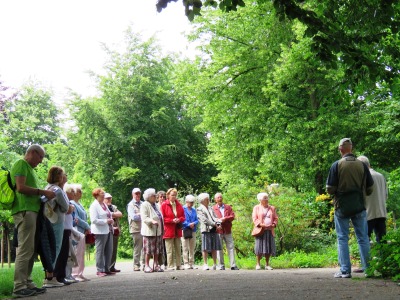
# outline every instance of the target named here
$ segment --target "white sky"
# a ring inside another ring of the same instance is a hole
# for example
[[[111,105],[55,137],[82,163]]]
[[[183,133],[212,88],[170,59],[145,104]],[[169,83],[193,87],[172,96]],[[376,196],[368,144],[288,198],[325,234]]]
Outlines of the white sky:
[[[182,32],[190,28],[190,24],[184,13],[184,7],[181,0],[176,3],[171,3],[161,13],[157,13],[155,5],[156,0],[0,0],[0,79],[4,85],[14,88],[18,88],[30,78],[41,82],[44,86],[52,88],[57,97],[66,92],[66,88],[70,88],[85,97],[95,93],[94,83],[85,71],[91,70],[99,74],[107,57],[99,44],[104,43],[111,46],[123,42],[125,30],[131,25],[135,32],[141,33],[147,38],[156,32],[161,45],[168,51],[182,52],[183,56],[190,51]]]

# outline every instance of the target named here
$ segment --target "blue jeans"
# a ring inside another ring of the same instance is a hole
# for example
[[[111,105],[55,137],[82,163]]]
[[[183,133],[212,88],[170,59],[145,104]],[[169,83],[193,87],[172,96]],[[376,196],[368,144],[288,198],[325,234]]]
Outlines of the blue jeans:
[[[356,234],[360,255],[362,267],[363,271],[368,267],[369,255],[370,247],[368,235],[368,230],[366,214],[365,210],[359,213],[352,217],[344,217],[339,208],[335,212],[334,218],[338,244],[338,258],[340,266],[341,273],[351,273],[351,266],[348,241],[349,239],[349,221],[351,220]]]

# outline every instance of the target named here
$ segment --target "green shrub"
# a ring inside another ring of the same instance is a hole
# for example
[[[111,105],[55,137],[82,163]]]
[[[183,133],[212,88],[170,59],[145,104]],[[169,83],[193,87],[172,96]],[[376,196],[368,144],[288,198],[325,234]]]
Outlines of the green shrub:
[[[385,278],[391,278],[396,281],[396,280],[400,280],[400,230],[391,230],[385,235],[380,243],[373,244],[371,251],[371,256],[370,265],[366,272],[368,276],[375,277],[381,276]]]

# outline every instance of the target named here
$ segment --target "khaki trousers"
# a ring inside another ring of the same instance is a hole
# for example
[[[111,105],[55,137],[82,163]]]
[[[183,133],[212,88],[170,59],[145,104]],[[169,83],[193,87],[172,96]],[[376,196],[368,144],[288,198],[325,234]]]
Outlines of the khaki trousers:
[[[37,219],[38,213],[30,211],[22,211],[13,215],[14,222],[18,233],[18,246],[16,250],[14,281],[14,292],[24,289],[36,287],[31,278],[35,255],[35,239]]]
[[[181,242],[180,238],[167,238],[169,239],[165,239],[166,250],[167,254],[167,258],[168,268],[172,269],[176,266],[177,267],[181,267]],[[175,258],[175,266],[174,264],[174,256]]]
[[[190,239],[185,239],[183,236],[181,239],[182,245],[183,259],[184,265],[194,266],[194,258],[196,242],[196,232],[193,232],[192,234],[192,238]]]

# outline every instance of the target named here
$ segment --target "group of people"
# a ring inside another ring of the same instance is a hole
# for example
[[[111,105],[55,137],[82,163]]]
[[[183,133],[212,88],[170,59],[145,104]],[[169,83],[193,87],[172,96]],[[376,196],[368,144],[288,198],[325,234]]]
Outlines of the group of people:
[[[82,184],[67,184],[67,175],[61,167],[55,166],[51,167],[47,176],[47,186],[41,190],[34,168],[40,164],[45,156],[44,148],[34,143],[27,150],[23,158],[15,162],[10,170],[12,183],[16,186],[15,197],[11,212],[15,223],[14,240],[16,247],[16,252],[13,297],[26,297],[44,293],[46,288],[59,287],[82,281],[90,280],[83,275],[85,264],[85,236],[90,234],[96,227],[88,223],[87,213],[80,202],[82,195]],[[42,289],[36,286],[31,277],[34,260],[38,254],[45,273]],[[115,219],[123,216],[111,203],[111,194],[108,209],[113,211],[112,215]],[[105,271],[114,271],[114,266],[111,262]]]
[[[142,203],[141,198],[141,192],[140,188],[133,188],[132,193],[132,199],[127,206],[129,226],[133,241],[134,247],[133,259],[135,272],[142,270],[147,273],[156,272],[162,272],[167,269],[172,270],[193,269],[196,243],[196,235],[200,222],[202,238],[202,247],[204,263],[203,269],[208,270],[207,255],[211,251],[214,261],[214,270],[216,266],[216,252],[222,250],[221,241],[216,232],[217,228],[221,234],[231,234],[230,230],[234,216],[230,207],[224,211],[228,212],[224,218],[219,210],[219,219],[212,208],[208,206],[210,196],[205,193],[198,195],[200,205],[196,210],[194,206],[195,198],[192,194],[185,197],[186,204],[182,205],[177,198],[177,192],[176,188],[170,188],[167,192],[161,191],[157,192],[152,188],[144,190]],[[233,239],[232,243],[226,246],[231,253],[231,269],[237,269],[234,259]],[[221,255],[219,267],[224,269],[223,255]],[[228,224],[226,231],[221,227],[223,223]],[[150,258],[153,258],[153,265],[150,266]],[[183,267],[182,264],[182,252],[183,254]]]
[[[161,191],[157,192],[152,188],[145,190],[143,194],[143,203],[141,199],[141,192],[140,188],[133,188],[132,193],[132,199],[127,206],[129,226],[133,241],[133,270],[138,271],[142,270],[147,273],[156,272],[162,272],[167,269],[172,270],[193,269],[195,261],[196,234],[200,228],[201,240],[201,248],[203,260],[203,270],[209,270],[208,257],[210,253],[213,261],[212,269],[225,270],[223,244],[225,244],[229,259],[231,270],[239,270],[235,261],[234,241],[232,235],[232,223],[235,218],[235,214],[231,206],[223,202],[223,196],[220,192],[214,195],[215,205],[210,205],[211,199],[209,193],[200,193],[197,197],[199,205],[194,209],[195,196],[189,194],[185,198],[185,206],[177,200],[177,192],[176,188],[170,188],[167,192]],[[269,257],[275,254],[274,228],[277,226],[278,218],[275,208],[268,203],[268,194],[260,193],[257,197],[261,203],[254,208],[253,215],[254,225],[265,229],[262,235],[256,237],[255,251],[257,256],[257,265],[255,269],[259,270],[262,257],[266,258],[266,270],[273,270],[269,265]],[[152,257],[153,264],[149,265]]]
[[[34,168],[41,163],[46,154],[44,148],[34,143],[27,150],[23,158],[14,163],[11,169],[12,184],[16,186],[16,194],[11,213],[15,224],[17,250],[16,254],[13,297],[26,297],[44,293],[47,287],[64,286],[73,282],[89,280],[83,275],[84,268],[85,236],[91,233],[95,234],[97,275],[101,277],[119,272],[115,267],[119,230],[118,220],[123,214],[111,202],[113,197],[100,188],[93,190],[92,194],[95,199],[90,207],[91,226],[88,223],[87,214],[80,202],[83,188],[78,184],[67,184],[67,175],[61,167],[53,167],[49,170],[47,180],[48,184],[44,189],[40,188]],[[150,188],[144,191],[142,202],[140,189],[135,187],[132,191],[132,199],[127,206],[129,228],[134,244],[133,255],[134,271],[142,270],[147,273],[162,272],[166,269],[193,269],[197,232],[200,227],[203,270],[209,270],[208,257],[210,252],[213,262],[212,269],[225,270],[223,246],[225,242],[232,270],[238,270],[235,260],[232,232],[232,222],[235,218],[232,207],[224,203],[221,192],[214,195],[215,205],[210,207],[210,194],[202,193],[197,196],[198,208],[194,208],[195,197],[191,194],[185,197],[186,203],[183,207],[177,199],[177,190],[172,188],[165,192]],[[334,196],[335,213],[334,218],[337,235],[340,271],[333,276],[337,278],[351,278],[351,267],[348,243],[350,220],[354,226],[360,253],[362,267],[354,272],[364,272],[368,266],[371,233],[374,232],[378,243],[386,232],[386,210],[385,203],[388,193],[385,179],[383,175],[371,169],[368,157],[362,156],[357,158],[352,152],[353,145],[351,139],[345,138],[339,142],[339,148],[342,158],[331,166],[326,185],[328,192]],[[266,261],[265,269],[272,270],[268,260],[275,254],[274,230],[278,222],[278,218],[275,207],[269,205],[268,193],[260,193],[256,196],[260,203],[254,207],[252,215],[254,227],[262,229],[262,233],[255,238],[256,269],[261,270],[261,260],[264,256]],[[354,188],[361,189],[366,208],[353,215],[345,215],[339,201],[340,195]],[[45,273],[43,288],[38,288],[33,282],[31,276],[34,261],[36,254],[40,255]],[[183,268],[182,266],[181,247],[183,254]]]

